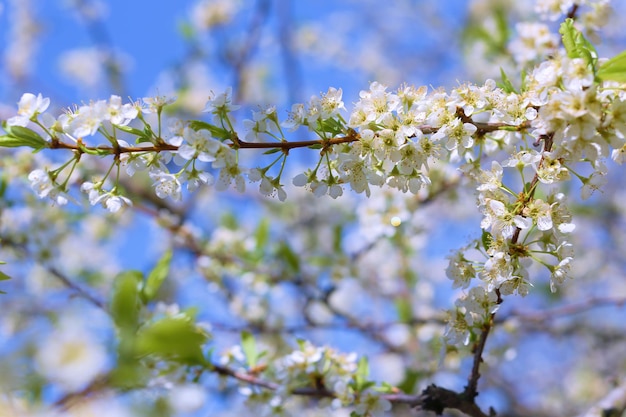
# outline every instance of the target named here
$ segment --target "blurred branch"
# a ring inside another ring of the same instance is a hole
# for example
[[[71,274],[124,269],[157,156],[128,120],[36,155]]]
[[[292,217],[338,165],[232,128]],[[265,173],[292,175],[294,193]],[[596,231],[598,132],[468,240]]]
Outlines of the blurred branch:
[[[245,96],[244,73],[247,64],[252,56],[260,41],[261,37],[261,30],[268,18],[271,2],[270,0],[258,0],[254,14],[250,22],[245,43],[235,56],[231,60],[233,68],[234,78],[232,83],[234,94],[234,100],[238,102],[242,101]]]
[[[90,0],[75,0],[74,7],[81,17],[84,23],[86,29],[93,42],[102,54],[104,59],[103,66],[108,79],[109,85],[114,93],[121,96],[127,96],[128,92],[123,78],[119,60],[117,54],[114,52],[113,43],[106,27],[101,17],[89,11],[90,4]]]
[[[108,308],[104,302],[98,298],[92,295],[80,286],[71,280],[57,269],[51,266],[45,268],[60,281],[68,288],[74,291],[82,298],[88,301],[92,304],[106,312],[108,312]]]
[[[626,380],[624,380],[618,385],[588,411],[585,413],[580,415],[579,417],[620,417],[626,409]]]
[[[40,265],[45,269],[62,283],[64,286],[73,291],[80,297],[106,312],[108,312],[108,308],[102,300],[88,292],[88,291],[76,283],[56,268],[54,266],[46,265]],[[24,243],[15,241],[11,238],[3,237],[2,242],[3,246],[12,248],[25,257],[32,257],[32,254],[28,251],[27,247]]]
[[[292,0],[278,0],[278,17],[279,21],[278,26],[278,39],[280,44],[283,67],[288,95],[289,102],[294,103],[301,102],[300,96],[303,86],[302,76],[294,50],[294,46],[293,41],[294,37],[293,30],[294,19],[292,15]]]
[[[522,324],[529,322],[544,323],[549,320],[559,317],[564,317],[583,313],[589,310],[602,307],[612,306],[620,308],[626,304],[626,297],[591,297],[581,302],[565,305],[542,311],[530,312],[519,311],[513,310],[507,317],[502,317],[496,322],[501,322],[506,321],[512,318],[519,318]]]

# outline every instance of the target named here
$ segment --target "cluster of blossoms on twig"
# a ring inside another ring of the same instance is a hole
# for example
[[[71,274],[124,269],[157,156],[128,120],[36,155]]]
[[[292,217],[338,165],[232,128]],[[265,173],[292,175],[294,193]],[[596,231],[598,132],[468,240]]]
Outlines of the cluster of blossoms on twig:
[[[240,389],[247,397],[250,404],[254,403],[261,405],[260,410],[265,410],[267,416],[283,415],[286,409],[288,400],[292,393],[296,392],[320,398],[320,405],[333,410],[343,407],[350,407],[355,415],[371,417],[383,416],[385,412],[391,409],[391,402],[380,396],[380,392],[389,392],[391,387],[378,386],[367,380],[368,373],[367,362],[363,359],[359,362],[355,353],[344,354],[327,347],[317,347],[308,342],[300,341],[297,349],[277,360],[272,367],[271,383],[265,381],[250,385],[245,381]],[[240,345],[236,345],[221,355],[220,364],[236,370],[242,375],[253,375],[265,366],[257,363],[254,369],[250,369],[250,354],[246,355]],[[276,389],[268,391],[268,386]]]

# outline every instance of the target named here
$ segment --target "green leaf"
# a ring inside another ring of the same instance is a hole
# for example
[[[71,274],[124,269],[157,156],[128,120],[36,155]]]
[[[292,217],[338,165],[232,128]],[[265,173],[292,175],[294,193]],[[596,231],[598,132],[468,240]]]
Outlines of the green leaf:
[[[498,86],[503,89],[506,93],[517,93],[517,91],[504,71],[503,68],[500,68],[501,77],[502,81],[501,83],[498,83]]]
[[[88,149],[88,148],[84,146],[80,146],[80,149],[83,153],[91,155],[100,156],[104,156],[111,155],[112,151],[111,150],[103,149]]]
[[[144,131],[141,130],[130,126],[115,125],[116,128],[124,132],[132,134],[139,137],[144,137],[145,135]]]
[[[583,58],[588,65],[594,66],[597,60],[597,53],[594,46],[588,41],[580,31],[575,28],[573,19],[568,18],[560,26],[559,32],[562,36],[562,41],[569,58]]]
[[[0,272],[0,281],[10,280],[11,278],[11,277],[1,271]],[[6,292],[0,290],[0,294],[6,294]],[[0,265],[5,264],[6,264],[6,262],[0,261]]]
[[[109,380],[112,386],[124,389],[140,388],[145,386],[148,376],[145,368],[141,367],[139,363],[133,358],[120,358],[118,361],[117,367],[110,372],[109,376]]]
[[[398,386],[399,389],[406,393],[412,393],[417,385],[419,380],[422,375],[418,372],[409,370],[407,370],[405,374],[405,378]]]
[[[185,21],[182,21],[178,23],[178,30],[180,33],[183,39],[188,40],[186,41],[192,40],[195,36],[195,30],[194,26],[189,23]]]
[[[138,325],[139,321],[140,302],[139,293],[139,288],[140,284],[143,279],[143,275],[140,271],[130,271],[121,272],[115,279],[111,304],[111,312],[115,325],[125,333],[134,332]]]
[[[38,133],[28,128],[20,126],[9,126],[3,123],[3,127],[7,134],[7,135],[0,136],[0,147],[17,147],[26,146],[35,149],[41,149],[49,146],[48,142],[41,137]]]
[[[247,331],[243,331],[241,334],[242,346],[243,351],[247,361],[250,368],[254,368],[257,364],[259,356],[256,344],[254,337],[251,333]]]
[[[596,74],[599,79],[605,81],[609,81],[626,82],[626,51],[621,52],[621,53],[610,59],[600,66]]]
[[[162,284],[169,274],[172,256],[172,250],[167,250],[148,275],[142,288],[141,295],[142,301],[146,304],[155,298],[156,295]]]
[[[521,74],[521,89],[520,87],[521,92],[523,92],[527,91],[527,74],[528,76],[526,69],[522,69]]]
[[[208,130],[214,138],[224,140],[231,139],[231,132],[227,130],[213,125],[205,122],[201,121],[194,120],[189,122],[189,126],[196,131],[201,130]]]
[[[202,346],[207,341],[208,336],[203,332],[187,317],[167,317],[141,328],[137,334],[136,343],[136,351],[138,355],[143,356],[152,354],[166,359],[170,359],[189,364],[205,364],[206,361],[202,352]]]
[[[0,199],[3,199],[5,195],[8,185],[7,179],[5,176],[1,176],[0,179]],[[1,264],[1,260],[0,262]]]
[[[412,306],[409,300],[405,298],[396,298],[395,304],[398,316],[399,321],[403,323],[409,323],[413,316],[412,310]]]
[[[263,251],[268,243],[269,239],[270,231],[269,222],[267,219],[263,219],[259,224],[255,232],[256,243],[256,247],[257,251]]]
[[[300,260],[296,253],[295,253],[287,243],[281,242],[278,246],[277,253],[276,253],[278,257],[285,261],[286,265],[295,272],[300,272]]]
[[[333,250],[338,253],[342,253],[343,226],[340,224],[338,224],[333,227]]]
[[[278,148],[272,148],[274,149],[270,149],[262,153],[265,155],[272,154],[282,151]]]
[[[156,136],[153,131],[150,125],[149,124],[145,124],[142,136],[144,136],[148,138],[156,138]]]
[[[369,373],[369,365],[367,357],[364,356],[360,358],[355,375],[354,387],[356,391],[362,391],[367,388],[375,384],[368,381]]]
[[[380,386],[373,388],[376,392],[389,394],[393,393],[396,389],[396,387],[386,382],[381,382]]]
[[[326,119],[319,123],[322,132],[330,133],[331,135],[336,136],[342,134],[345,130],[343,123],[336,119],[332,118],[330,119]]]
[[[16,147],[29,146],[25,144],[23,140],[14,137],[9,135],[4,135],[0,136],[0,147]]]
[[[487,250],[489,249],[492,243],[492,237],[490,233],[485,230],[483,230],[481,238],[482,244],[484,249]]]
[[[572,18],[567,18],[560,26],[559,30],[559,34],[561,34],[563,44],[569,57],[572,58],[578,58],[577,53],[576,42],[575,40],[577,31],[574,26]]]

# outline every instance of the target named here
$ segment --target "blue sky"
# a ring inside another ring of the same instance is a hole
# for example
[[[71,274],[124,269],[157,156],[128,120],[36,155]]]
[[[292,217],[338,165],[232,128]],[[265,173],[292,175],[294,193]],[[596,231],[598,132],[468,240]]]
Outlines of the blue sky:
[[[115,52],[120,52],[129,67],[125,74],[126,94],[134,98],[153,94],[159,72],[180,62],[189,51],[189,46],[182,38],[180,28],[189,15],[189,11],[194,2],[190,0],[153,2],[144,0],[132,1],[113,0],[105,2],[107,11],[102,27]],[[111,91],[104,86],[96,98],[92,92],[77,90],[75,82],[60,74],[58,58],[66,50],[93,46],[93,31],[62,1],[29,0],[40,25],[39,45],[30,78],[22,86],[0,81],[0,97],[16,102],[25,87],[62,101],[64,105],[107,96]],[[389,60],[405,59],[416,70],[408,71],[402,81],[439,85],[444,80],[455,80],[460,78],[458,73],[448,77],[459,64],[454,58],[456,46],[448,43],[442,48],[435,43],[436,35],[417,27],[416,34],[396,39],[393,46],[384,52]],[[378,30],[393,30],[395,22],[391,21],[372,22],[377,13],[376,9],[360,8],[365,23],[343,18],[342,12],[359,6],[354,2],[317,1],[313,3],[294,2],[290,13],[297,22],[328,24],[320,20],[334,13],[334,29],[349,31],[348,40],[354,46],[370,41],[353,37],[368,31],[375,36]],[[310,95],[324,91],[330,86],[344,87],[349,102],[355,100],[359,90],[366,89],[373,76],[365,73],[355,76],[354,68],[342,68],[341,63],[334,67],[325,62],[299,57],[297,64],[303,75],[299,80],[305,92],[297,101],[306,100]],[[460,30],[464,12],[463,1],[447,1],[447,7],[432,5],[432,9],[445,8],[443,14],[449,21],[436,23],[448,25],[448,30]],[[0,17],[0,44],[5,45],[9,39],[7,31],[13,17],[7,2]],[[226,33],[226,37],[235,37],[245,32],[252,10],[246,9],[235,28],[241,33]],[[278,65],[279,56],[271,56],[272,46],[264,45],[258,54]],[[270,10],[270,19],[264,31],[276,31],[278,10]],[[429,47],[440,50],[442,54],[427,60],[418,52]],[[219,65],[215,65],[216,75],[221,84],[228,85],[230,80],[226,74],[219,74]],[[393,5],[382,5],[384,13],[393,13]],[[369,48],[365,45],[357,54],[367,53]],[[275,2],[272,7],[284,7],[283,2]]]

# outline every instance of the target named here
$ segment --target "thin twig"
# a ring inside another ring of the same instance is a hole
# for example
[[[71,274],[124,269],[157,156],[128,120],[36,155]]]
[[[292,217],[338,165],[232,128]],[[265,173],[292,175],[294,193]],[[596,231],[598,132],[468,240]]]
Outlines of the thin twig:
[[[78,295],[104,311],[108,311],[108,308],[104,302],[91,294],[79,285],[74,282],[54,267],[47,267],[48,271],[64,284],[67,287],[75,291]]]
[[[350,130],[347,135],[326,139],[319,139],[296,141],[264,142],[247,142],[242,140],[235,134],[232,138],[233,143],[230,146],[234,148],[257,149],[280,149],[284,151],[297,148],[304,148],[314,146],[321,146],[324,150],[335,145],[347,143],[356,142],[360,140],[360,136],[355,130]],[[161,140],[157,143],[150,146],[141,147],[137,146],[109,146],[105,145],[91,146],[87,146],[81,143],[69,143],[60,141],[58,138],[54,138],[48,145],[48,149],[67,149],[85,153],[90,152],[97,152],[107,154],[120,155],[126,153],[164,152],[168,151],[173,152],[177,152],[180,147],[166,143]],[[471,123],[477,127],[478,134],[484,134],[500,130],[508,130],[521,131],[526,129],[531,125],[527,122],[516,126],[503,123],[485,123],[472,121]],[[424,125],[417,128],[424,134],[432,134],[437,132],[440,128]]]

